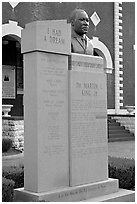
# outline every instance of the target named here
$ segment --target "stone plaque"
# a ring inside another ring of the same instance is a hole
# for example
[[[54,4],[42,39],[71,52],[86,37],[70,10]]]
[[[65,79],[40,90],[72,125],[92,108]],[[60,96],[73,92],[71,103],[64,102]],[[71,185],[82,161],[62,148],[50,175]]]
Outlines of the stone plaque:
[[[95,72],[97,73],[102,72],[100,73],[104,72],[103,63],[104,65],[103,58],[101,57],[92,56],[88,55],[85,55],[73,53],[73,55],[72,53],[70,57],[69,55],[69,69],[77,71]]]
[[[107,96],[106,77],[103,71],[99,73],[93,72],[75,71],[71,70],[70,73],[70,133],[69,131],[70,137],[70,185],[72,186],[89,183],[105,180],[108,178],[108,152],[107,146],[108,142],[107,139]],[[91,61],[92,64],[92,58]]]
[[[24,56],[25,62],[25,189],[34,192],[45,192],[49,190],[69,185],[69,172],[68,149],[68,71],[67,73],[68,65],[68,57],[64,55],[51,54],[51,53],[34,52],[28,54]]]
[[[37,21],[27,24],[25,28],[22,32],[22,53],[24,53],[32,51],[43,51],[57,53],[66,54],[70,54],[71,52],[71,29],[70,24],[67,24],[66,20],[49,20],[47,21]]]

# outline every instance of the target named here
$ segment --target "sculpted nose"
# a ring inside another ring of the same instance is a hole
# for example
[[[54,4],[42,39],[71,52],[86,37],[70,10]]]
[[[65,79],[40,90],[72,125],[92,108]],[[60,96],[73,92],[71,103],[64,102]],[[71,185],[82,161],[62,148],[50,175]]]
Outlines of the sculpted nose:
[[[88,26],[89,24],[89,22],[85,20],[84,23],[84,24]]]

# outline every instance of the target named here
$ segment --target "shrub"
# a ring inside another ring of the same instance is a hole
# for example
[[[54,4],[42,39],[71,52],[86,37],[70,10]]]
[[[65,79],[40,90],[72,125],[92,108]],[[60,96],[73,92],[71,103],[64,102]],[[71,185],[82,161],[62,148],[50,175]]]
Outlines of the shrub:
[[[2,152],[7,152],[12,146],[12,139],[11,139],[8,137],[3,137],[2,140]]]
[[[135,163],[134,159],[118,158],[113,158],[109,157],[109,166],[108,164],[109,172],[109,177],[118,179],[119,181],[119,187],[124,189],[128,189],[129,190],[134,189],[135,185]]]
[[[134,159],[127,159],[119,158],[109,157],[109,165],[108,163],[109,177],[111,178],[115,178],[119,180],[119,186],[120,188],[129,189],[129,190],[134,189],[135,185],[135,163]],[[15,183],[14,188],[19,188],[24,187],[24,166],[10,166],[6,167],[6,165],[3,169],[2,176],[8,179],[12,179]]]
[[[15,182],[14,187],[15,188],[19,188],[24,187],[24,167],[22,166],[10,166],[6,167],[7,166],[3,167],[2,176],[6,178],[7,179],[11,179]]]
[[[2,178],[2,201],[5,202],[9,202],[13,201],[14,195],[14,181],[4,178]]]
[[[113,165],[118,167],[125,166],[123,167],[135,166],[135,160],[133,159],[124,158],[112,157],[109,156],[108,159],[109,164],[113,164]]]

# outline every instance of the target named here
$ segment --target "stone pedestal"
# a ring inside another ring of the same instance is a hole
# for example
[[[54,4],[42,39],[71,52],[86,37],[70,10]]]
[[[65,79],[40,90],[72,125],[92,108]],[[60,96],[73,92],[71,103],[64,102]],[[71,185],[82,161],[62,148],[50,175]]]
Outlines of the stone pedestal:
[[[24,101],[25,105],[25,115],[24,119],[25,123],[25,137],[24,154],[25,178],[24,189],[31,192],[40,193],[59,188],[69,186],[69,169],[68,146],[68,56],[70,53],[70,25],[63,21],[43,21],[39,22],[35,22],[28,24],[22,34],[22,52],[24,53],[25,91]]]

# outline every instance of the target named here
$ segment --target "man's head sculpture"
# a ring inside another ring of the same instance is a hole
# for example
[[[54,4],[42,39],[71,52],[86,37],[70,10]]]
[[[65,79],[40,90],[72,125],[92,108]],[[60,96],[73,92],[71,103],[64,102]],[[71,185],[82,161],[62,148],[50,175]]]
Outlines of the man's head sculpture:
[[[89,18],[87,13],[82,9],[75,9],[71,14],[70,19],[70,23],[71,21],[72,28],[78,35],[82,36],[88,32],[89,26]]]

